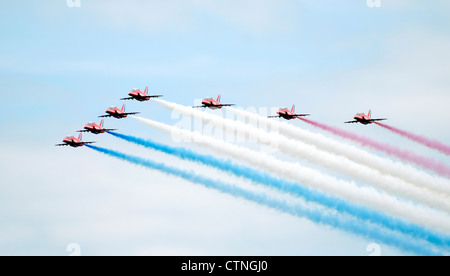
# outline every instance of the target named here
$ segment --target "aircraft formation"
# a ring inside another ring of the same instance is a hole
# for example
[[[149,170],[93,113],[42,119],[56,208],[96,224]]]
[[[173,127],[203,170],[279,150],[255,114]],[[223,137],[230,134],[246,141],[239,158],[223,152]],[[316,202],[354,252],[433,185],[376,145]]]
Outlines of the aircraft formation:
[[[102,119],[100,123],[90,122],[85,125],[83,130],[78,130],[79,134],[78,139],[74,136],[66,136],[60,144],[56,144],[55,146],[62,146],[81,147],[86,144],[96,143],[93,141],[82,141],[81,132],[89,132],[93,134],[101,134],[107,131],[115,131],[116,129],[103,128],[104,119]],[[122,98],[119,100],[136,100],[141,102],[148,101],[152,98],[162,97],[164,95],[148,95],[148,87],[147,85],[144,91],[137,89],[132,89],[128,94],[129,97]],[[115,106],[111,106],[105,110],[106,114],[98,116],[99,118],[112,117],[119,119],[125,118],[130,115],[138,114],[141,112],[125,112],[125,104],[123,104],[121,109]],[[193,108],[208,108],[214,110],[221,109],[222,107],[233,106],[236,104],[224,104],[220,102],[220,93],[217,98],[208,97],[203,99],[200,106],[193,106]],[[268,118],[282,118],[286,120],[290,120],[306,116],[310,116],[310,114],[299,114],[295,113],[295,105],[290,109],[283,107],[277,111],[277,115],[268,116]],[[371,110],[369,110],[368,114],[358,113],[352,118],[355,120],[344,122],[347,123],[360,123],[364,125],[372,124],[377,121],[388,120],[385,118],[379,118],[375,119],[371,118]]]
[[[113,131],[117,129],[108,129],[103,127],[104,120],[102,119],[99,125],[94,122],[90,122],[85,125],[83,130],[78,130],[80,133],[79,137],[77,138],[73,136],[67,136],[63,139],[63,143],[54,145],[57,146],[63,146],[80,147],[86,144],[96,143],[92,141],[86,142],[87,141],[82,141],[81,132],[89,132],[95,134],[101,134],[107,131]],[[111,106],[105,110],[105,115],[97,116],[101,118],[112,117],[119,119],[125,118],[129,115],[139,114],[139,112],[125,112],[125,104],[123,104],[121,109],[115,106]],[[122,100],[136,100],[142,102],[147,101],[151,98],[161,97],[163,95],[149,95],[147,86],[143,92],[139,89],[133,89],[128,93],[129,97],[119,99]]]
[[[273,110],[267,118],[279,118],[289,121],[298,119],[324,131],[385,154],[386,158],[359,148],[289,124],[281,124],[273,119],[267,119],[259,114],[233,108],[226,109],[237,116],[253,122],[248,124],[208,112],[208,122],[213,126],[242,137],[253,137],[261,145],[272,147],[276,151],[351,178],[347,180],[307,166],[242,146],[201,133],[199,137],[195,132],[148,119],[131,115],[140,113],[136,111],[127,112],[123,103],[122,108],[110,107],[99,118],[112,117],[120,120],[130,116],[137,121],[167,134],[171,133],[216,152],[249,164],[249,167],[229,160],[199,153],[186,147],[171,146],[144,138],[136,137],[117,132],[115,128],[106,128],[104,118],[99,122],[89,122],[77,131],[80,135],[66,137],[59,146],[68,146],[78,148],[82,146],[121,160],[171,175],[242,198],[297,216],[368,237],[411,251],[424,255],[436,254],[425,242],[429,242],[439,255],[440,246],[447,253],[450,242],[450,236],[446,236],[450,228],[450,222],[443,212],[450,212],[450,206],[446,197],[450,190],[446,185],[450,176],[450,167],[435,160],[389,144],[306,118],[309,114],[296,111],[294,105]],[[154,161],[114,150],[90,145],[94,141],[82,141],[82,132],[89,132],[96,135],[106,133],[125,141],[183,159],[211,167],[252,181],[294,196],[304,198],[305,204],[293,205],[260,192],[255,192],[192,172],[174,167],[166,162]],[[370,110],[366,113],[356,113],[350,121],[341,120],[343,125],[358,123],[364,125],[381,126],[450,156],[450,147],[381,123],[388,118],[373,118]],[[222,103],[219,95],[213,98],[208,97],[201,100],[201,105],[187,106],[158,99],[153,100],[168,110],[201,121],[206,113],[195,108],[220,109],[236,105],[232,103]],[[119,99],[145,102],[164,95],[149,95],[147,86],[144,91],[135,88],[129,92],[128,97]],[[255,122],[271,123],[280,127],[276,133],[254,126]],[[313,206],[306,206],[308,201],[326,208],[315,210]],[[370,185],[366,187],[355,182],[360,182]],[[367,219],[368,225],[360,224]],[[391,160],[391,156],[401,161]]]

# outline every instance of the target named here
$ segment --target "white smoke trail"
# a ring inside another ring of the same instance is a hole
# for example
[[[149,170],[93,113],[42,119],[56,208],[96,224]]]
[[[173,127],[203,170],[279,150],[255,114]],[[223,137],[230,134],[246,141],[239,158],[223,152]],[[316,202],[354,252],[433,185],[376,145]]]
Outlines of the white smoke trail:
[[[113,150],[90,145],[86,145],[87,147],[110,156],[138,165],[189,181],[193,183],[200,184],[205,187],[217,190],[235,197],[245,199],[278,211],[301,217],[306,218],[313,222],[343,230],[388,244],[421,255],[441,255],[446,253],[441,251],[444,248],[436,248],[420,240],[415,240],[410,237],[371,224],[361,224],[361,221],[354,218],[340,215],[338,216],[330,212],[301,204],[293,204],[281,199],[277,199],[263,193],[258,193],[245,189],[220,181],[204,177],[191,172],[180,169],[150,160],[127,154]]]
[[[246,162],[263,170],[271,172],[283,178],[289,179],[318,190],[373,208],[396,217],[402,218],[413,223],[426,226],[441,231],[450,232],[450,218],[446,215],[436,210],[430,209],[424,206],[415,205],[409,202],[401,201],[392,196],[369,187],[360,187],[352,183],[337,179],[333,177],[325,175],[315,170],[303,167],[298,164],[279,160],[269,155],[251,150],[247,148],[234,145],[206,136],[151,120],[134,116],[131,117],[151,127],[168,133],[176,137],[190,141],[218,152]]]
[[[409,198],[446,211],[450,214],[450,201],[448,196],[425,188],[416,186],[401,179],[389,175],[383,174],[378,171],[350,160],[342,156],[337,156],[300,141],[296,141],[276,134],[267,132],[241,122],[223,118],[219,116],[211,114],[206,114],[201,111],[177,104],[157,99],[156,101],[172,111],[188,116],[193,117],[194,119],[209,123],[228,132],[236,133],[237,135],[255,137],[257,142],[273,147],[285,153],[295,157],[300,158],[338,172],[342,173],[400,196]]]
[[[240,118],[247,119],[260,125],[262,124],[278,129],[279,133],[286,136],[294,139],[298,139],[304,142],[318,147],[335,154],[344,156],[354,161],[373,168],[383,173],[391,175],[405,180],[413,184],[450,195],[450,180],[441,177],[431,175],[423,171],[418,170],[409,165],[406,165],[400,162],[395,162],[390,159],[382,158],[353,146],[328,138],[320,134],[311,132],[284,122],[269,119],[260,115],[236,108],[227,107],[227,110],[235,114]]]

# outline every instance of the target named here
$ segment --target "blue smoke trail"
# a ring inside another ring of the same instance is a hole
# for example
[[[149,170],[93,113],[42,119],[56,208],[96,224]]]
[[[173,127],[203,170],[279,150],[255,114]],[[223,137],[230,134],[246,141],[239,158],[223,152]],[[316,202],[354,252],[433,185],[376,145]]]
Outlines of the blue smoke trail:
[[[87,147],[122,160],[152,169],[158,170],[167,174],[179,177],[194,183],[201,184],[208,188],[212,188],[231,195],[241,198],[284,212],[300,217],[305,217],[314,222],[327,225],[373,239],[419,255],[438,255],[436,252],[423,245],[417,244],[406,237],[385,232],[378,227],[370,225],[363,225],[359,222],[353,219],[340,217],[327,213],[298,205],[289,204],[283,201],[271,198],[265,195],[253,192],[219,181],[203,177],[187,171],[182,170],[149,160],[108,149],[103,148],[91,145],[86,145]]]
[[[251,168],[233,163],[228,160],[219,159],[209,155],[199,154],[188,149],[174,147],[156,142],[114,132],[107,132],[114,136],[130,142],[176,156],[183,159],[202,163],[231,173],[238,176],[247,178],[255,182],[274,187],[282,191],[303,197],[306,200],[318,203],[332,209],[352,215],[362,219],[367,220],[393,230],[397,231],[422,239],[439,246],[450,246],[450,238],[434,231],[383,214],[360,205],[352,204],[338,198],[324,194],[300,185],[296,183],[276,178],[266,173],[255,170]]]

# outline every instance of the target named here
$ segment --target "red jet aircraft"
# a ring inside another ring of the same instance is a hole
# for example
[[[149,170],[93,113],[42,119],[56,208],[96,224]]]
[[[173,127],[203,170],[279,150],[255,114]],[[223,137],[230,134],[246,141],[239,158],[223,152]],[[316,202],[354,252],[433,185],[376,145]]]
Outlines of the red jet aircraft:
[[[376,121],[388,120],[386,118],[382,118],[374,119],[371,118],[371,111],[370,109],[367,115],[366,115],[363,113],[358,113],[354,116],[354,120],[345,122],[346,123],[360,123],[365,125],[370,124],[371,124]]]
[[[311,114],[295,114],[295,105],[293,105],[290,111],[288,108],[280,108],[277,112],[278,115],[274,116],[268,116],[268,118],[279,118],[281,117],[287,120],[289,120],[304,116],[308,116]]]
[[[63,139],[63,142],[64,143],[55,145],[56,146],[64,146],[79,147],[84,146],[82,145],[87,144],[96,143],[94,142],[85,142],[81,141],[81,133],[80,133],[78,138],[77,138],[73,136],[68,136]]]
[[[118,119],[125,118],[129,115],[139,114],[139,112],[132,112],[126,113],[125,110],[125,104],[123,104],[122,109],[117,108],[119,107],[112,106],[108,108],[105,112],[108,114],[99,116],[100,117],[113,117]]]
[[[130,100],[135,99],[142,102],[145,101],[149,101],[150,98],[162,97],[162,95],[148,95],[147,93],[148,89],[147,85],[145,89],[143,92],[139,89],[133,89],[127,94],[131,97],[123,98],[120,99],[122,100]]]
[[[217,100],[215,100],[212,98],[206,98],[202,100],[202,105],[200,106],[194,106],[194,108],[205,108],[207,107],[211,109],[220,109],[225,106],[233,106],[236,104],[221,104],[220,101],[220,95],[218,95]]]
[[[106,132],[104,131],[113,131],[117,129],[105,129],[103,126],[103,124],[104,120],[102,119],[99,126],[96,123],[92,122],[87,123],[84,127],[84,130],[79,130],[76,132],[90,132],[94,134],[101,134]]]

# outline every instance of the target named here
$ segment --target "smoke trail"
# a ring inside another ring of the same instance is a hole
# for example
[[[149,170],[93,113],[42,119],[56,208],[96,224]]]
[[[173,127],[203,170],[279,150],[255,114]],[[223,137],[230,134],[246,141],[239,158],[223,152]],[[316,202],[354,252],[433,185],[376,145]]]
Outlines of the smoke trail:
[[[385,193],[381,193],[373,188],[361,187],[355,184],[334,178],[317,171],[303,167],[296,163],[283,161],[259,152],[256,152],[247,148],[238,146],[196,133],[184,130],[155,121],[135,116],[130,117],[153,128],[163,131],[177,137],[188,140],[218,152],[246,162],[263,170],[271,172],[281,177],[306,185],[311,188],[335,195],[372,208],[399,218],[403,218],[413,223],[431,227],[439,231],[450,232],[450,221],[448,216],[434,210],[407,202],[400,201],[396,198]]]
[[[444,237],[440,234],[394,218],[387,216],[364,207],[348,203],[338,198],[327,195],[291,182],[276,178],[263,172],[257,171],[251,168],[236,164],[228,160],[219,159],[209,155],[199,154],[188,149],[171,146],[155,142],[149,139],[144,139],[115,132],[106,131],[110,134],[123,140],[176,156],[183,159],[201,163],[233,174],[237,176],[244,177],[254,182],[276,188],[282,191],[299,196],[309,201],[321,204],[326,207],[358,217],[360,219],[379,224],[381,226],[413,236],[417,238],[424,239],[439,246],[450,246],[450,237]]]
[[[411,162],[420,166],[436,172],[441,175],[449,177],[450,175],[450,168],[443,163],[439,163],[432,159],[418,155],[409,151],[399,149],[390,145],[378,142],[366,137],[363,137],[341,129],[320,123],[308,119],[302,118],[298,118],[301,120],[315,126],[347,139],[349,139],[357,142],[363,146],[367,146],[397,157],[403,160]],[[443,186],[439,186],[435,185],[434,188],[443,187],[448,190],[448,185]],[[376,123],[380,125],[382,124]]]
[[[416,185],[424,187],[450,195],[450,182],[445,178],[431,175],[425,172],[399,162],[395,162],[389,159],[380,157],[358,148],[326,137],[320,134],[311,132],[284,122],[267,118],[247,111],[235,108],[227,107],[226,109],[237,115],[239,118],[246,119],[259,125],[268,126],[272,129],[277,129],[281,134],[294,139],[298,139],[332,153],[344,156],[354,161],[373,168],[379,171],[405,180]],[[359,137],[354,134],[308,120],[307,122],[316,123],[316,126],[323,129],[348,139],[356,141],[362,145],[371,147],[400,158],[403,160],[418,164],[419,163],[428,162],[423,157],[407,151],[403,151],[388,145],[383,144],[364,137]]]
[[[237,121],[226,119],[216,115],[210,114],[205,114],[204,112],[188,107],[158,99],[156,101],[165,107],[177,112],[194,118],[198,120],[208,122],[230,133],[235,133],[244,137],[248,136],[257,138],[257,142],[274,148],[292,156],[314,163],[337,172],[343,173],[353,178],[355,178],[395,194],[424,203],[429,206],[439,208],[450,213],[450,202],[448,197],[444,197],[440,194],[422,187],[412,185],[404,180],[389,175],[383,174],[378,171],[350,160],[342,156],[337,156],[300,141],[296,141],[273,133],[269,133]]]
[[[438,141],[429,139],[425,137],[414,134],[385,124],[377,122],[373,122],[376,124],[393,132],[401,135],[428,147],[439,151],[447,155],[450,155],[450,146],[444,144]]]
[[[245,199],[276,210],[300,217],[304,217],[316,223],[327,225],[362,236],[377,240],[383,243],[392,245],[398,248],[421,255],[437,255],[439,253],[426,247],[426,246],[420,243],[414,242],[409,239],[402,236],[385,232],[380,228],[369,225],[363,225],[356,220],[349,218],[339,217],[316,209],[308,208],[298,204],[289,204],[284,201],[271,198],[264,194],[251,192],[247,190],[215,180],[203,177],[187,171],[182,170],[149,160],[144,159],[108,149],[103,148],[90,145],[86,145],[87,147],[122,160],[152,169],[158,170],[167,174],[179,177],[194,183],[201,184],[206,187],[218,190],[236,197]]]

